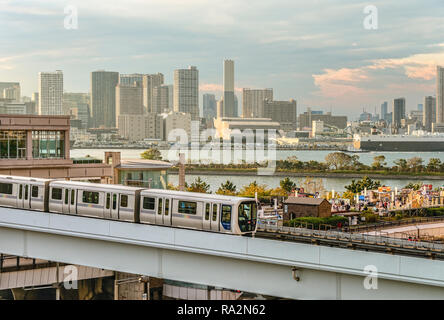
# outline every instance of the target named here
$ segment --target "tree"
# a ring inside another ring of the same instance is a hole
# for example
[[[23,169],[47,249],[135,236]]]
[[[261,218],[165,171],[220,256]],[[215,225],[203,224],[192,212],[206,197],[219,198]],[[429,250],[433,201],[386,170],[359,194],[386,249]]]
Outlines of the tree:
[[[224,183],[222,183],[218,190],[217,189],[216,194],[225,195],[236,195],[236,186],[230,181],[228,180]]]
[[[345,186],[345,189],[355,194],[364,191],[365,189],[369,190],[373,190],[376,189],[381,186],[381,185],[380,181],[375,180],[375,181],[366,176],[364,176],[362,180],[357,180],[359,181],[352,180],[352,184]]]
[[[408,189],[414,189],[412,190],[417,191],[421,189],[423,185],[423,183],[421,182],[416,183],[412,182],[409,183],[403,188]]]
[[[440,159],[436,158],[431,158],[427,166],[427,170],[430,171],[435,172],[439,171],[442,164]]]
[[[187,191],[191,192],[206,193],[212,193],[210,192],[209,192],[210,186],[206,182],[202,181],[200,177],[199,177],[189,186],[185,186],[187,187]]]
[[[352,166],[352,164],[356,162],[357,158],[341,152],[333,152],[335,153],[331,153],[326,156],[325,161],[329,168],[332,167],[336,170],[340,169],[344,169],[348,167]]]
[[[287,177],[280,181],[280,187],[288,193],[291,193],[294,189],[296,186],[296,184]]]
[[[406,171],[408,167],[407,162],[405,159],[397,159],[399,160],[395,160],[394,163],[398,168],[398,171]]]
[[[418,157],[414,157],[407,160],[407,166],[412,170],[416,172],[418,172],[422,167],[423,162],[424,162],[422,158]]]
[[[381,155],[374,157],[374,162],[372,164],[372,168],[375,169],[382,169],[387,163],[385,161],[385,156]]]
[[[174,184],[168,183],[167,188],[167,190],[173,190],[178,191],[179,189],[179,187],[177,186],[172,185]]]
[[[141,152],[141,157],[142,159],[153,160],[162,160],[162,158],[161,154],[159,150],[154,148],[149,148],[151,149],[148,149],[142,153]]]
[[[254,181],[248,185],[244,186],[243,186],[238,195],[244,197],[255,197],[256,192],[258,197],[259,198],[270,197],[272,189],[267,189],[266,185],[260,185],[255,181]]]

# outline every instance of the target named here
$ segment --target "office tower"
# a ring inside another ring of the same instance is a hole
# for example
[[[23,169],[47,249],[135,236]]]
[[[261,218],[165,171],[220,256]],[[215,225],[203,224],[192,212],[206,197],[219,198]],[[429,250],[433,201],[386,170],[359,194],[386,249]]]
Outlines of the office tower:
[[[242,117],[247,118],[264,118],[264,103],[265,99],[273,100],[273,89],[255,89],[243,88],[242,107]]]
[[[388,112],[388,102],[386,101],[381,104],[380,118],[385,120],[386,118],[386,116]]]
[[[141,74],[120,74],[119,79],[119,84],[124,85],[134,85],[135,81],[138,85],[142,86],[143,82],[143,75]]]
[[[20,83],[16,82],[0,82],[0,98],[9,99],[7,100],[12,100],[12,102],[20,102],[21,100],[21,94]]]
[[[215,96],[214,94],[204,94],[203,97],[203,118],[209,119],[216,118],[217,116],[217,105],[216,101]]]
[[[191,137],[191,123],[192,121],[190,113],[174,112],[173,111],[163,115],[164,122],[163,124],[164,132],[163,136],[164,136],[165,141],[170,141],[169,135],[173,130],[180,129],[184,130],[189,138]],[[173,135],[173,139],[177,139],[175,135]]]
[[[39,72],[39,115],[63,115],[63,72],[59,70],[55,72]]]
[[[169,101],[168,106],[169,110],[173,110],[174,104],[174,86],[172,85],[168,85],[169,91]]]
[[[427,96],[424,100],[423,117],[423,125],[426,131],[431,132],[432,130],[432,124],[437,122],[436,121],[436,98],[431,96]]]
[[[118,84],[116,87],[116,116],[117,118],[122,115],[126,115],[130,114],[135,115],[144,115],[143,98],[143,88],[139,85],[126,85]]]
[[[224,101],[223,99],[219,99],[221,100],[217,101],[217,118],[221,118],[223,117]]]
[[[437,85],[436,102],[436,113],[437,111],[436,122],[439,123],[444,123],[444,67],[438,66],[437,67],[437,76],[436,81]]]
[[[419,111],[423,111],[423,104],[418,104],[418,106],[417,110]]]
[[[293,98],[289,101],[279,101],[265,100],[264,105],[264,118],[269,118],[273,120],[271,121],[279,122],[283,131],[297,130],[297,104]]]
[[[116,87],[119,81],[119,72],[101,71],[95,71],[91,73],[91,107],[92,121],[95,128],[103,127],[108,128],[116,128]]]
[[[199,120],[199,74],[198,70],[195,66],[191,66],[187,69],[179,69],[174,71],[174,111],[177,112],[187,113],[191,115],[191,120]]]
[[[151,113],[155,112],[153,105],[153,92],[154,88],[160,86],[164,84],[164,76],[161,72],[156,74],[147,74],[143,75],[143,104],[146,111],[146,112]]]
[[[401,121],[402,119],[406,119],[406,111],[405,107],[406,103],[405,98],[397,98],[399,99],[394,99],[393,104],[393,110],[392,121],[393,127],[397,128],[401,127]]]
[[[164,85],[160,85],[162,86],[157,86],[153,88],[152,96],[153,110],[154,113],[158,114],[171,111],[169,108],[169,96],[170,86]]]
[[[237,113],[235,111],[234,87],[234,60],[224,60],[224,69],[223,76],[224,78],[223,82],[224,86],[224,102],[223,117],[237,117]]]

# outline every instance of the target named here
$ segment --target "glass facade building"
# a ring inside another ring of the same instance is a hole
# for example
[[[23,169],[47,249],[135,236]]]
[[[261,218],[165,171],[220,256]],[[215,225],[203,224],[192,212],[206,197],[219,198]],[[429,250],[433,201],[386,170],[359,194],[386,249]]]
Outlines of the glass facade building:
[[[63,159],[65,156],[65,136],[63,131],[32,131],[32,155],[34,159],[46,159],[50,158]]]
[[[26,159],[26,131],[0,130],[0,158],[5,159]]]

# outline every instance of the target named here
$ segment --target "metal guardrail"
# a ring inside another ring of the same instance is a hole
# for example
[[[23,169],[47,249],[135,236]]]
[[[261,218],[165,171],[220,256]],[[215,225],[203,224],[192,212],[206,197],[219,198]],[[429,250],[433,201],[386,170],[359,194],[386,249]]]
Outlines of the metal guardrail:
[[[378,235],[359,234],[349,233],[338,231],[327,231],[306,229],[281,226],[259,225],[258,228],[258,235],[260,238],[262,232],[271,234],[288,235],[310,239],[313,241],[319,239],[330,241],[342,242],[345,247],[347,243],[352,244],[356,243],[379,247],[402,248],[411,250],[426,251],[444,254],[444,244],[430,241],[414,241],[390,237],[386,233],[382,232]]]
[[[387,228],[402,226],[416,224],[421,223],[421,224],[425,223],[429,223],[444,222],[444,216],[439,216],[437,217],[418,217],[393,221],[381,221],[377,223],[368,224],[345,227],[341,228],[342,232],[352,233],[357,232],[369,232]]]

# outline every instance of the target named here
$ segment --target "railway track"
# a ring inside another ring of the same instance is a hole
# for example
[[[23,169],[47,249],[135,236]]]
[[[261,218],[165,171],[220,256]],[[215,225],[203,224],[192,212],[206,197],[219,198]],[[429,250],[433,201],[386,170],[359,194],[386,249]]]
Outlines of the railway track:
[[[384,253],[389,254],[395,254],[425,258],[430,259],[444,260],[444,244],[435,242],[421,241],[411,241],[383,236],[376,236],[361,234],[354,234],[332,231],[323,231],[298,228],[267,226],[260,226],[255,235],[256,238],[260,238],[311,244],[355,250]]]

